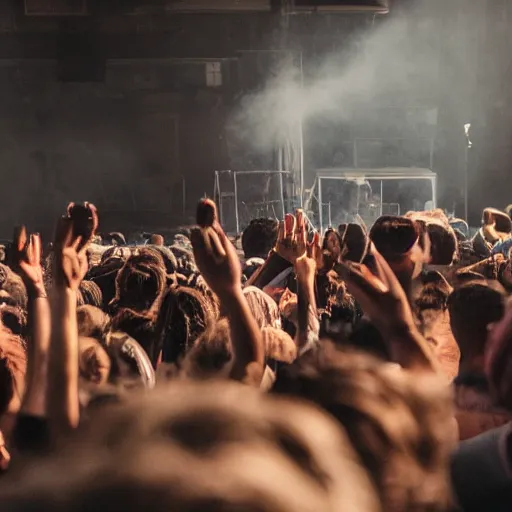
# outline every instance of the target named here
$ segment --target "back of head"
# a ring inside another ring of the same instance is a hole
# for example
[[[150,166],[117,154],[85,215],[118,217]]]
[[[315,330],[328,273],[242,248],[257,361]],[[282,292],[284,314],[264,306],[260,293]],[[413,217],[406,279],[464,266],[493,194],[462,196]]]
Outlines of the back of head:
[[[452,447],[450,429],[452,418],[451,399],[445,381],[432,373],[410,374],[363,353],[334,350],[325,344],[318,354],[302,358],[279,374],[274,391],[280,394],[296,396],[312,401],[334,416],[344,428],[379,490],[383,510],[447,510],[450,502],[450,487],[448,475],[449,459]]]
[[[265,218],[259,218],[251,221],[248,227],[243,231],[242,238],[242,247],[246,259],[257,257],[266,258],[275,245],[277,238],[279,224],[275,219]]]
[[[368,251],[369,239],[367,232],[361,225],[353,223],[338,226],[338,231],[342,240],[343,258],[346,260],[361,263],[364,259]]]
[[[420,278],[421,288],[418,296],[415,301],[415,305],[419,311],[430,310],[445,311],[447,306],[448,298],[452,290],[451,287],[445,277],[437,271],[430,270],[422,274]]]
[[[121,309],[128,309],[140,312],[146,312],[152,308],[155,303],[164,291],[166,282],[166,273],[162,257],[157,251],[145,249],[141,249],[139,253],[131,256],[126,262],[119,272],[116,279],[116,296],[113,301],[113,307],[118,310]]]
[[[91,385],[104,385],[108,382],[111,366],[110,359],[107,353],[97,339],[89,337],[79,337],[79,355],[78,359],[79,367],[79,374],[83,383]]]
[[[452,229],[437,223],[431,223],[426,225],[431,244],[431,259],[430,263],[433,265],[451,265],[455,257],[457,250],[457,239]]]
[[[86,277],[90,280],[97,284],[100,289],[103,298],[102,307],[106,309],[110,303],[114,298],[116,294],[116,279],[119,271],[124,265],[124,261],[119,258],[110,258],[96,267],[90,269]]]
[[[464,284],[453,291],[448,300],[448,306],[452,331],[461,349],[461,358],[483,355],[488,331],[488,326],[502,318],[505,310],[505,295],[503,291],[490,286],[487,282],[475,281]]]
[[[107,510],[174,512],[301,512],[322,511],[371,512],[379,510],[372,487],[342,431],[324,414],[309,406],[271,398],[239,384],[178,384],[135,400],[128,404],[107,409],[73,440],[62,455],[40,462],[29,471],[21,469],[8,480],[0,493],[0,499],[6,510],[26,510],[37,504],[38,511]]]
[[[205,332],[198,338],[194,344],[186,354],[182,364],[184,374],[189,378],[201,380],[206,379],[228,379],[231,370],[233,354],[228,320],[224,318],[217,322],[209,324]]]
[[[151,245],[158,246],[164,246],[165,243],[164,238],[162,235],[156,234],[152,234],[149,239],[148,243]]]
[[[482,217],[482,223],[485,225],[490,225],[494,224],[495,230],[499,233],[503,233],[507,234],[512,232],[512,220],[508,214],[500,210],[493,208],[489,207],[484,209]]]
[[[109,316],[97,307],[88,305],[77,307],[77,319],[79,336],[90,337],[100,339],[107,330],[110,320]]]
[[[146,250],[152,250],[158,252],[162,258],[167,274],[171,275],[175,273],[178,267],[178,262],[175,256],[172,251],[168,248],[162,245],[155,245],[146,247]]]
[[[375,222],[370,231],[370,238],[379,252],[386,258],[397,255],[404,255],[411,249],[418,240],[419,232],[415,222],[408,218],[395,216],[382,216]]]
[[[87,280],[83,280],[80,285],[79,294],[82,300],[82,305],[89,305],[101,308],[103,303],[103,298],[101,290],[99,286],[95,282]]]
[[[176,363],[183,357],[207,328],[217,320],[217,311],[213,304],[198,290],[182,286],[171,286],[167,292],[162,303],[161,312],[159,317],[157,331],[161,332],[162,342],[161,340],[162,361],[168,363]]]

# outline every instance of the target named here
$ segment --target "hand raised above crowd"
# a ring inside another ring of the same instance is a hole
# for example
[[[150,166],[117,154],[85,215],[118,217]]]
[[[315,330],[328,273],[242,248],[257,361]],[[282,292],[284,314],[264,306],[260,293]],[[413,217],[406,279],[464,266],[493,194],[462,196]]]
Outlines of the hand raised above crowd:
[[[34,234],[28,235],[25,225],[15,231],[12,249],[11,263],[12,269],[20,275],[27,289],[29,295],[35,297],[46,297],[43,275],[43,270],[41,264],[42,254],[40,234]]]
[[[219,298],[223,309],[229,321],[230,333],[233,350],[233,363],[231,373],[231,378],[242,381],[250,385],[259,386],[263,378],[265,356],[262,336],[248,305],[247,301],[242,292],[241,279],[241,264],[235,249],[224,232],[218,220],[217,209],[215,203],[207,198],[199,203],[197,211],[197,222],[199,227],[195,228],[191,234],[194,255],[197,265],[208,285]]]
[[[372,243],[369,253],[374,259],[374,274],[366,265],[348,262],[342,262],[336,266],[336,270],[346,282],[348,289],[361,306],[363,310],[379,330],[389,345],[390,351],[396,361],[406,367],[418,366],[432,368],[433,362],[433,357],[425,341],[419,333],[415,324],[412,311],[405,293],[397,278],[386,261],[375,248]]]
[[[296,215],[287,214],[279,226],[278,236],[275,248],[275,252],[284,259],[293,264],[302,256],[306,253],[307,241],[307,231],[303,215],[301,210],[297,210]]]
[[[54,248],[55,252],[54,267],[54,276],[56,286],[66,287],[74,291],[78,289],[88,270],[87,252],[87,246],[94,235],[98,224],[98,218],[96,209],[93,204],[86,203],[85,207],[89,213],[90,218],[79,218],[70,214],[75,207],[73,203],[68,208],[68,215],[60,219],[57,226]]]
[[[241,267],[239,258],[234,247],[224,232],[218,221],[216,205],[211,200],[205,199],[198,205],[197,220],[199,227],[192,230],[191,237],[195,260],[205,280],[212,290],[221,298],[228,294],[241,290]]]

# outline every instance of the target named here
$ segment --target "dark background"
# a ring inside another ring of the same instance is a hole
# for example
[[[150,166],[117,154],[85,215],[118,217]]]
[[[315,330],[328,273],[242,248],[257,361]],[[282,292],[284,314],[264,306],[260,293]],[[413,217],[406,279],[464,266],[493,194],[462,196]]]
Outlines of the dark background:
[[[24,222],[47,233],[68,200],[88,200],[98,204],[106,229],[154,229],[188,222],[196,200],[205,193],[213,194],[214,170],[243,166],[244,144],[235,149],[226,139],[225,123],[244,95],[263,86],[271,69],[275,69],[275,50],[301,53],[305,81],[314,78],[318,61],[332,51],[345,52],[350,60],[355,44],[411,6],[411,2],[395,0],[389,15],[306,12],[288,15],[289,1],[247,2],[261,12],[245,12],[244,1],[212,0],[203,3],[213,10],[218,3],[220,12],[187,11],[187,1],[55,0],[2,0],[0,7],[0,165],[2,209],[0,236],[9,237],[13,225]],[[415,86],[404,82],[404,91],[397,91],[393,104],[404,109],[396,122],[409,107],[438,108],[437,124],[431,136],[434,141],[434,170],[439,173],[441,205],[450,207],[456,201],[460,212],[464,165],[464,138],[462,125],[469,120],[473,124],[470,172],[471,221],[477,224],[482,206],[504,207],[511,201],[508,184],[512,154],[510,64],[512,10],[506,1],[431,0],[424,9],[410,18],[412,42],[423,36],[438,59],[437,73],[423,69],[421,55],[410,59]],[[306,179],[310,181],[314,168],[332,165],[351,165],[350,143],[358,131],[372,135],[372,109],[363,122],[331,119],[312,119],[304,126]],[[207,85],[206,63],[220,63],[222,85],[214,87]],[[426,31],[415,30],[423,18],[430,20]],[[82,12],[86,15],[57,16],[58,11]],[[261,164],[272,162],[271,155],[259,155]],[[382,162],[396,163],[383,149]],[[184,179],[186,200],[183,205]]]

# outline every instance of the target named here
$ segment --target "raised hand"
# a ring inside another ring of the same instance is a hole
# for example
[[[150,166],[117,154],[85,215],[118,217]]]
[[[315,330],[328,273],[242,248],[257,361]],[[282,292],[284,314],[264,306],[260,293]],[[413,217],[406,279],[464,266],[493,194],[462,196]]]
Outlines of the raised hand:
[[[297,210],[296,215],[287,214],[284,221],[280,223],[277,242],[274,250],[277,254],[291,263],[295,264],[296,260],[300,258],[306,254],[307,244],[307,230],[302,210]]]
[[[263,376],[265,355],[261,332],[257,325],[242,291],[241,282],[241,265],[235,249],[227,237],[219,223],[215,204],[212,200],[205,199],[199,203],[197,211],[197,222],[199,227],[192,231],[191,236],[194,254],[198,267],[207,283],[220,300],[229,322],[231,338],[233,349],[233,364],[231,372],[231,378],[259,387]]]
[[[375,264],[375,275],[370,271],[366,265],[349,262],[343,262],[335,267],[346,282],[348,289],[360,304],[364,311],[381,331],[387,335],[393,335],[397,332],[416,329],[412,312],[406,294],[395,275],[384,258],[380,254],[372,244],[370,251],[374,258]]]
[[[197,213],[197,220],[199,227],[192,231],[191,238],[195,260],[201,273],[209,286],[220,298],[241,289],[241,268],[240,261],[234,247],[224,232],[218,220],[216,205],[213,201],[206,199],[199,203]]]
[[[308,243],[307,252],[309,258],[313,259],[316,263],[317,270],[321,270],[323,268],[324,262],[322,247],[320,237],[320,233],[316,232],[313,237],[312,242]]]
[[[349,292],[354,296],[365,312],[382,334],[394,361],[406,368],[430,371],[438,368],[433,354],[428,345],[416,327],[411,309],[405,292],[388,264],[372,244],[370,248],[370,253],[374,259],[374,274],[365,265],[347,262],[338,264],[335,268],[346,282]]]
[[[318,269],[319,261],[323,261],[322,250],[320,245],[318,233],[315,233],[312,242],[306,243],[306,250],[303,255],[296,259],[294,264],[294,268],[298,279],[310,282],[313,281]]]
[[[87,203],[82,209],[87,212],[87,215],[73,216],[69,212],[76,211],[75,205],[71,203],[68,208],[68,215],[60,219],[57,227],[54,248],[55,253],[54,264],[54,277],[57,286],[65,287],[75,291],[78,289],[88,270],[87,247],[98,225],[98,219],[96,208],[92,205]]]
[[[24,282],[28,292],[36,297],[45,297],[46,294],[41,263],[42,256],[41,241],[39,234],[32,234],[28,237],[25,225],[15,231],[12,249],[12,267],[14,271],[18,273]]]

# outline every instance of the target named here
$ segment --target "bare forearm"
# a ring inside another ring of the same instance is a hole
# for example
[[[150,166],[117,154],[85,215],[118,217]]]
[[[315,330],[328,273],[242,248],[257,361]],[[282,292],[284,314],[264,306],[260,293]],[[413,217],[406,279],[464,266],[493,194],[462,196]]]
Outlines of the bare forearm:
[[[78,335],[76,311],[76,292],[66,288],[61,288],[56,291],[52,304],[52,339],[50,351],[49,372],[47,401],[49,417],[52,427],[57,433],[63,430],[68,430],[78,426],[79,416],[78,383]]]
[[[308,340],[309,320],[309,315],[311,310],[316,313],[316,301],[314,287],[314,281],[305,276],[297,275],[298,289],[298,336],[297,341],[299,350],[305,346]]]
[[[263,375],[264,365],[264,351],[261,333],[245,299],[241,290],[221,299],[222,304],[229,320],[231,339],[234,355],[234,362],[231,377],[236,380],[244,380],[251,384],[259,386]]]
[[[29,321],[31,329],[31,338],[29,348],[29,352],[27,374],[27,385],[21,408],[22,412],[32,415],[39,416],[46,416],[46,398],[47,384],[48,364],[51,329],[51,316],[50,305],[48,299],[45,295],[39,295],[41,296],[29,299]]]

